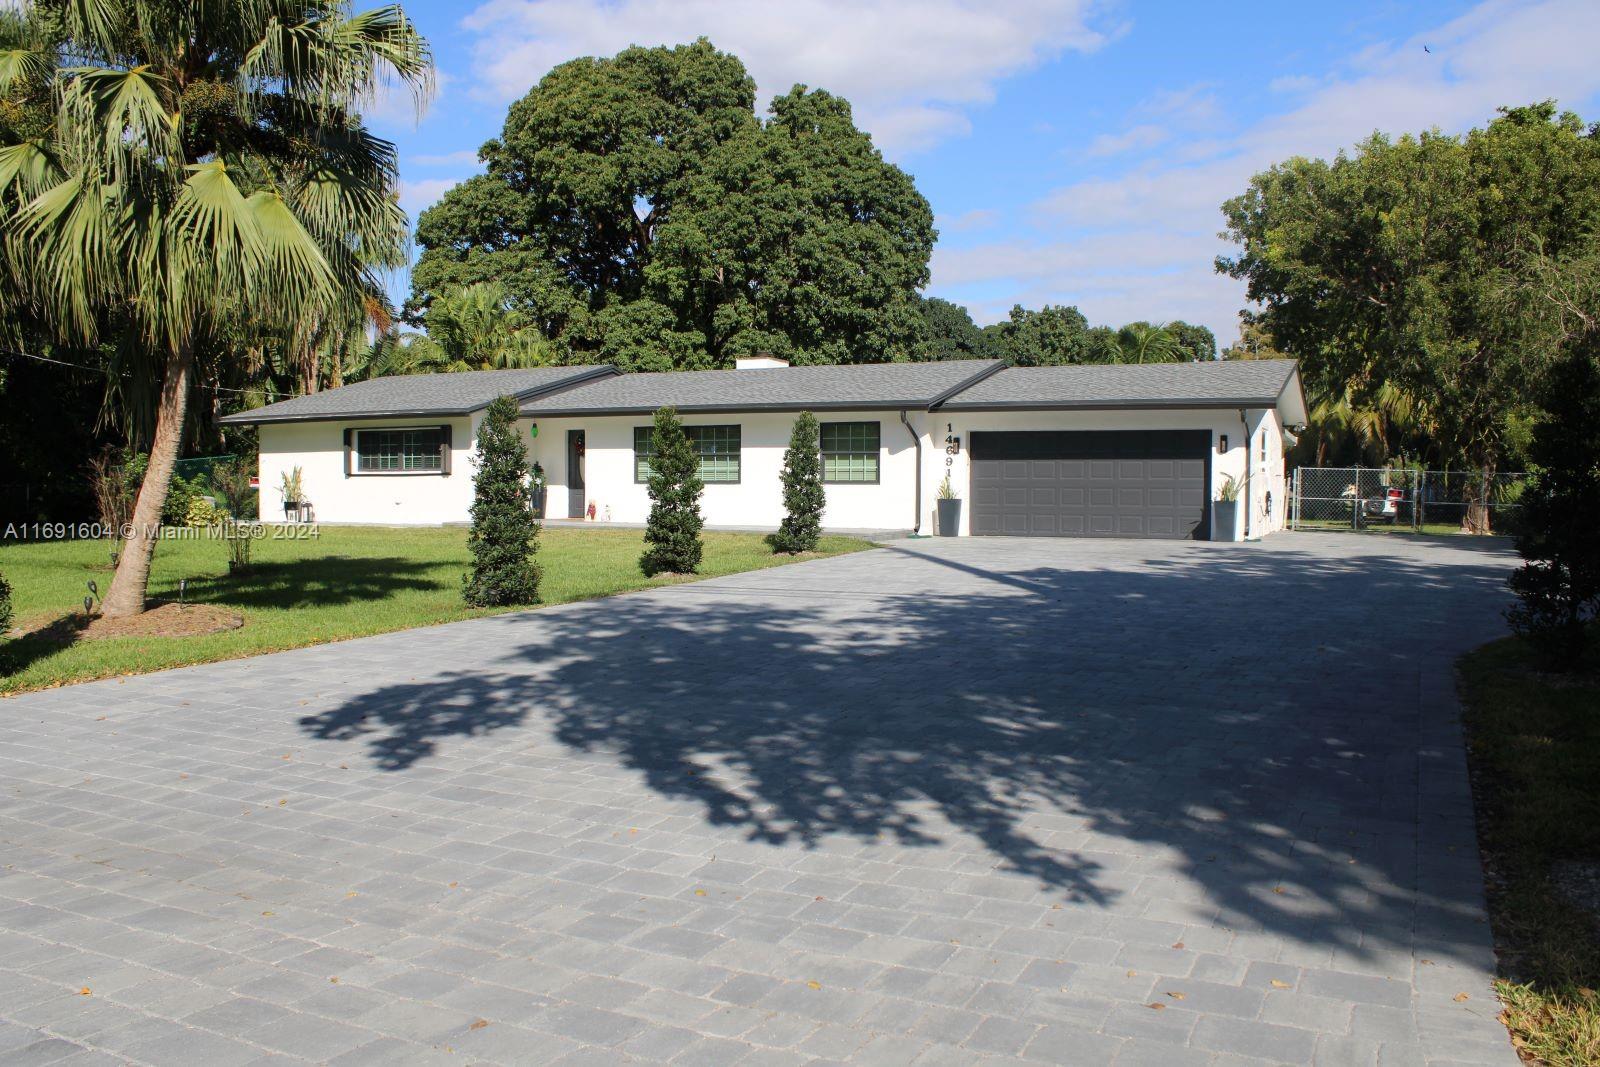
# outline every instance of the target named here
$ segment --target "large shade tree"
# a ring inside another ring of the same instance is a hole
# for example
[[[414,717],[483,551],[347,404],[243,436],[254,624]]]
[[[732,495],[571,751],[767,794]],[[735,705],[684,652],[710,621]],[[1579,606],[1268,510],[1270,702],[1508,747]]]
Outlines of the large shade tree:
[[[1542,376],[1565,337],[1544,292],[1583,293],[1584,289],[1526,282],[1538,270],[1592,262],[1600,224],[1600,135],[1548,104],[1502,110],[1497,120],[1460,138],[1433,132],[1393,139],[1378,134],[1331,161],[1295,158],[1254,176],[1247,192],[1223,205],[1229,233],[1241,252],[1218,260],[1218,269],[1246,281],[1248,296],[1262,305],[1258,319],[1286,351],[1302,360],[1310,391],[1332,398],[1346,397],[1355,409],[1378,407],[1383,388],[1425,399],[1435,461],[1477,473],[1478,496],[1463,525],[1477,532],[1487,531],[1487,502],[1493,475],[1522,437]]]
[[[612,58],[583,58],[557,66],[509,110],[502,135],[479,150],[488,172],[452,189],[420,218],[411,313],[427,324],[433,303],[452,288],[491,281],[503,286],[519,315],[556,343],[564,361],[610,361],[629,369],[657,370],[725,366],[736,356],[765,350],[801,363],[911,359],[924,332],[916,291],[926,283],[934,234],[931,209],[908,175],[883,159],[841,98],[799,85],[774,99],[765,119],[756,114],[755,84],[739,61],[703,40],[679,47],[630,48]]]
[[[178,0],[40,0],[27,8],[25,34],[0,56],[0,96],[45,93],[54,119],[47,129],[0,147],[0,203],[5,213],[2,299],[32,315],[64,340],[92,340],[113,324],[135,338],[161,382],[149,465],[135,505],[132,529],[102,608],[111,617],[143,611],[151,557],[198,363],[238,350],[232,340],[241,329],[285,348],[306,344],[306,330],[343,317],[374,286],[374,266],[397,259],[404,247],[408,220],[396,202],[397,168],[394,147],[365,131],[358,110],[392,77],[423,99],[432,85],[428,47],[398,6],[356,14],[338,0],[230,0],[201,4]]]
[[[1115,332],[1105,327],[1090,327],[1084,315],[1074,306],[1046,305],[1037,310],[1013,306],[1007,319],[984,328],[996,354],[1016,366],[1043,366],[1118,362],[1122,358]]]

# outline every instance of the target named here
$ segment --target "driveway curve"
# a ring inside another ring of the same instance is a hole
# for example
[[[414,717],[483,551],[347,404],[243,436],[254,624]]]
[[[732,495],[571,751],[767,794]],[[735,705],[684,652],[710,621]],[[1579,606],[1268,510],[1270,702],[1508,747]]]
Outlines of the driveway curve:
[[[984,539],[902,541],[872,552],[612,598],[0,700],[0,1062],[472,1062],[1300,1064],[1515,1063],[1489,983],[1493,967],[1451,669],[1455,655],[1500,633],[1510,555],[1501,543],[1288,533],[1256,545]]]

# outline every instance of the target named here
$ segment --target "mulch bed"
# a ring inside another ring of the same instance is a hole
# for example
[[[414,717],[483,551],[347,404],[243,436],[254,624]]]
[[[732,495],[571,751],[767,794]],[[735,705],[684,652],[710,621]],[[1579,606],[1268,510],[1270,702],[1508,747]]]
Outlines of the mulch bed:
[[[154,607],[136,616],[112,619],[86,616],[81,613],[60,617],[22,631],[16,635],[68,642],[128,637],[191,637],[241,628],[244,624],[243,616],[215,605],[165,603]]]

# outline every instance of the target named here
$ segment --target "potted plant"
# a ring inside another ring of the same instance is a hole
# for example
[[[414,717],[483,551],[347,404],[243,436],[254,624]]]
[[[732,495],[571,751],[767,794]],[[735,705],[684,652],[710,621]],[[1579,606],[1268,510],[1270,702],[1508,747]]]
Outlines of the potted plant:
[[[285,519],[298,521],[305,505],[303,489],[303,471],[300,466],[296,466],[282,473],[280,491],[282,496]]]
[[[958,535],[961,519],[961,508],[962,502],[954,490],[948,470],[938,489],[937,510],[937,536],[953,537]]]
[[[1235,542],[1242,540],[1242,504],[1239,498],[1243,483],[1229,475],[1224,475],[1212,508],[1212,522],[1211,539],[1216,541]]]
[[[537,461],[532,464],[530,476],[530,506],[534,516],[542,520],[545,515],[547,492],[547,478],[542,465]]]

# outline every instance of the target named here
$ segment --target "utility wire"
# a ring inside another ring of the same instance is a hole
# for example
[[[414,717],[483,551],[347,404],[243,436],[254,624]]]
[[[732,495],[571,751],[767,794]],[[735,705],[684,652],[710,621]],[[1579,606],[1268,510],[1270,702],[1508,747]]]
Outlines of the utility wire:
[[[98,373],[109,378],[113,375],[108,368],[90,367],[42,356],[9,348],[0,348],[0,355],[23,358],[64,367],[89,373]],[[217,385],[206,386],[214,391],[231,393],[243,396],[259,396],[256,391],[239,389]],[[126,373],[121,377],[128,378]]]

